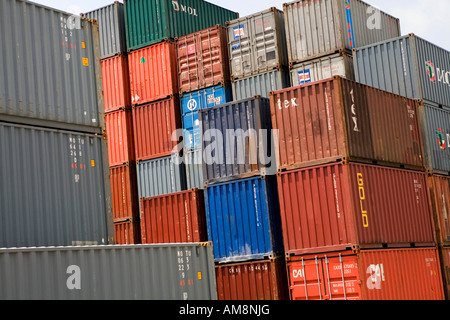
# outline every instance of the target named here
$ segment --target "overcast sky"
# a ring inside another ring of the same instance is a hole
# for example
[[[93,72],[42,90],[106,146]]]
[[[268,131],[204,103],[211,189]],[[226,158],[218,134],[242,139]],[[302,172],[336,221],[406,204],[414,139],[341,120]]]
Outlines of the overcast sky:
[[[450,37],[448,29],[450,13],[450,0],[366,0],[364,1],[396,17],[400,18],[402,34],[413,33],[450,51]],[[290,2],[286,0],[210,0],[208,1],[239,13],[241,17],[260,11],[267,9],[274,6],[280,9],[283,7],[283,3]],[[35,2],[72,13],[76,13],[87,12],[114,2],[114,0],[32,0]]]

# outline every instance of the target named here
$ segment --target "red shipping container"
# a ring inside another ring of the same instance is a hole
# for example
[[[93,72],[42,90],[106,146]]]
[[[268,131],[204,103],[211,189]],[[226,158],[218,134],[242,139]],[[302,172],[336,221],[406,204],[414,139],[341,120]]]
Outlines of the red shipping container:
[[[128,58],[123,55],[117,56],[101,60],[102,76],[105,112],[117,111],[119,109],[131,106],[131,101],[130,84],[128,64]]]
[[[450,176],[445,176],[433,175],[428,177],[428,180],[431,196],[435,222],[436,227],[437,239],[438,244],[443,245],[450,246],[450,223],[448,215],[448,211],[450,210]]]
[[[123,221],[139,217],[139,212],[138,191],[137,182],[136,163],[130,163],[125,165],[116,167],[110,168],[110,178],[112,199],[113,217],[113,221]]]
[[[447,300],[450,300],[450,247],[440,247],[439,252],[440,250],[441,268],[443,274],[443,278],[444,290],[446,297]]]
[[[131,96],[132,105],[140,105],[168,97],[178,93],[178,80],[175,43],[167,41],[130,52],[128,57],[129,61]]]
[[[218,85],[227,85],[230,81],[228,50],[227,28],[217,24],[217,26],[181,37],[176,40],[177,56],[177,62],[179,77],[179,84],[180,94],[199,90]]]
[[[273,129],[279,129],[279,169],[294,169],[339,161],[352,161],[408,168],[425,171],[424,153],[418,115],[418,102],[370,87],[339,77],[274,92],[270,95],[272,122]]]
[[[114,223],[115,241],[115,245],[132,245],[141,244],[140,235],[140,224],[139,219],[133,219],[125,221],[117,222]]]
[[[131,110],[120,110],[108,113],[105,116],[106,127],[108,140],[108,147],[109,163],[110,167],[119,166],[135,160],[132,117]]]
[[[142,240],[143,244],[183,243],[208,242],[206,227],[205,205],[204,200],[203,190],[193,189],[193,190],[155,197],[141,199],[141,226]]]
[[[353,163],[339,163],[320,166],[282,173],[278,175],[278,183],[281,215],[285,252],[290,255],[306,254],[316,252],[341,251],[356,247],[365,248],[424,246],[436,246],[433,218],[425,173],[400,169]]]
[[[289,300],[289,295],[287,289],[286,267],[284,259],[269,259],[271,260],[244,262],[244,263],[220,265],[216,265],[216,273],[218,297],[219,300],[239,301],[274,300]]]
[[[159,158],[171,155],[180,141],[172,141],[173,133],[182,128],[181,122],[180,109],[180,104],[178,96],[174,96],[167,99],[154,102],[145,105],[133,107],[134,142],[136,153],[136,160],[141,161]]]
[[[443,285],[438,252],[436,248],[415,248],[408,249],[368,250],[355,253],[351,251],[312,255],[297,257],[287,263],[290,296],[292,300],[444,300]]]

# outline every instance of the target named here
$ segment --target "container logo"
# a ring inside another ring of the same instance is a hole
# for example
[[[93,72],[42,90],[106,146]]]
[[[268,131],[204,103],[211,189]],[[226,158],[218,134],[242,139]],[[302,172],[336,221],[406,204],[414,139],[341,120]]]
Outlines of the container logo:
[[[446,143],[445,136],[445,132],[441,129],[439,128],[436,132],[436,137],[439,144],[441,150],[445,150],[447,146]]]
[[[350,49],[351,49],[355,48],[354,41],[354,35],[352,19],[351,6],[350,0],[345,0],[344,3],[345,7],[347,24],[349,41],[350,43]]]
[[[172,1],[172,3],[174,11],[187,13],[187,14],[195,16],[198,16],[196,11],[197,9],[181,4],[180,5],[178,1]]]
[[[431,82],[433,83],[437,83],[437,82],[441,83],[446,84],[450,87],[450,71],[447,71],[441,68],[436,67],[431,61],[425,61],[425,65],[427,73]]]
[[[302,85],[307,83],[311,83],[311,74],[310,69],[308,69],[304,71],[299,71],[298,73],[299,81],[299,85]]]
[[[238,40],[245,37],[245,27],[244,25],[240,25],[238,26],[233,28],[234,34],[234,40]]]
[[[367,210],[364,209],[365,199],[366,201],[365,191],[365,187],[364,183],[363,174],[358,172],[357,176],[358,184],[358,191],[360,202],[362,218],[363,227],[366,228],[370,227],[369,226],[369,222]]]
[[[436,82],[436,76],[434,64],[430,61],[426,61],[426,67],[427,73],[429,77],[431,82]]]
[[[189,111],[195,111],[197,108],[197,101],[194,99],[190,99],[187,104],[187,107]]]

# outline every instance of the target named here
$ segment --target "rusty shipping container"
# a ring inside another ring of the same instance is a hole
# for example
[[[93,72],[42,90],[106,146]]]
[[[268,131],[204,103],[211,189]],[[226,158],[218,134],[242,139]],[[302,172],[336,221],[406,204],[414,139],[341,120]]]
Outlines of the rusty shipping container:
[[[349,251],[302,256],[296,257],[287,263],[290,296],[292,300],[394,300],[444,300],[444,295],[439,256],[436,248],[415,248],[411,249],[366,250],[354,252]]]
[[[120,110],[105,114],[106,130],[108,141],[108,150],[110,167],[119,166],[135,160],[135,154],[133,132],[132,114],[130,110]]]
[[[286,265],[284,259],[268,259],[270,260],[254,261],[222,265],[215,265],[218,296],[218,300],[231,301],[251,301],[288,300],[289,296],[287,288]]]
[[[230,81],[229,63],[228,56],[227,29],[220,25],[211,28],[202,30],[176,39],[177,59],[177,63],[179,78],[179,86],[180,94],[199,90],[218,85],[226,86]]]
[[[181,136],[172,140],[173,136],[176,131],[182,128],[180,110],[180,102],[177,95],[163,100],[152,102],[148,104],[133,107],[133,116],[134,138],[136,154],[136,160],[140,161],[153,159],[168,156],[170,156],[181,140]]]
[[[168,41],[164,42],[130,52],[128,56],[130,77],[131,95],[131,99],[132,105],[139,105],[166,98],[172,95],[178,94],[178,80],[176,56],[176,48],[175,43]]]
[[[425,173],[385,167],[353,163],[336,163],[282,173],[278,175],[278,182],[281,216],[285,251],[287,255],[346,250],[355,247],[374,249],[386,247],[435,246],[436,240],[429,193]]]
[[[449,208],[450,209],[450,176],[430,175],[428,178],[428,186],[430,190],[432,206],[434,215],[437,238],[438,245],[445,245],[450,246],[450,223],[448,213]]]
[[[441,265],[441,269],[443,274],[443,278],[444,290],[446,297],[447,300],[450,300],[450,247],[440,247],[439,251],[440,253]]]
[[[194,189],[190,190],[151,198],[141,198],[141,225],[142,243],[147,244],[180,243],[190,243],[207,241],[204,195],[202,190]]]
[[[110,168],[110,176],[112,200],[113,217],[114,221],[122,221],[134,218],[139,217],[139,209],[137,181],[136,164],[134,162],[119,166]]]
[[[279,129],[279,152],[278,169],[292,169],[333,162],[338,160],[359,161],[410,168],[425,171],[425,167],[417,101],[411,100],[339,77],[329,79],[308,85],[290,88],[272,93],[270,99],[273,129]]]
[[[123,55],[117,56],[101,60],[102,76],[105,111],[106,112],[111,112],[131,106],[131,101],[130,84],[128,64],[128,58]]]
[[[135,219],[131,219],[114,223],[115,239],[115,245],[134,245],[141,244],[140,222],[138,218],[133,218]]]

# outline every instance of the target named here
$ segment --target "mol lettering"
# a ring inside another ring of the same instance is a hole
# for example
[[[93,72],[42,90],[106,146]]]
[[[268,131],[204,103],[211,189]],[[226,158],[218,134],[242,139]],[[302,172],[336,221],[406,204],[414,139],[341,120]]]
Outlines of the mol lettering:
[[[189,14],[189,15],[198,16],[195,8],[189,7],[185,5],[181,4],[177,1],[172,1],[173,7],[175,11],[180,11]]]

